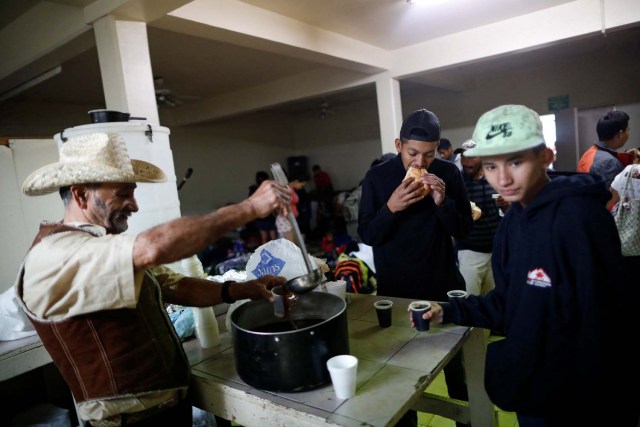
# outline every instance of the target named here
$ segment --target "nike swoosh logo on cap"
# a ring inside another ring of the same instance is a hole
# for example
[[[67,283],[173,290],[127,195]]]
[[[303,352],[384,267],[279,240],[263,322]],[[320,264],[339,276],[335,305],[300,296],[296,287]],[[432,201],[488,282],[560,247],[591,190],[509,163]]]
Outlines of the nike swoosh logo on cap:
[[[503,131],[500,131],[496,132],[491,132],[487,133],[486,137],[484,137],[488,140],[492,139],[497,136],[504,133]]]

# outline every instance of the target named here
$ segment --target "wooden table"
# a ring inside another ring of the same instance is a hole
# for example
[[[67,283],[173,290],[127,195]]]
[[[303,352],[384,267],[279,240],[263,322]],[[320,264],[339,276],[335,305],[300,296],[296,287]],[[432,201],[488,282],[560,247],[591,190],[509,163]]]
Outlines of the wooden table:
[[[417,332],[409,326],[406,308],[410,300],[394,298],[393,321],[391,328],[382,329],[378,325],[373,303],[383,297],[349,294],[350,301],[347,311],[351,354],[359,359],[356,396],[345,400],[337,399],[330,384],[315,390],[297,393],[274,393],[253,388],[242,381],[236,373],[230,334],[225,331],[221,332],[221,346],[211,349],[201,349],[196,339],[185,343],[185,349],[192,365],[192,393],[194,405],[224,418],[233,420],[244,426],[393,426],[409,408],[442,415],[463,422],[471,422],[474,427],[496,426],[496,413],[484,390],[483,383],[485,344],[482,330],[456,326],[432,326],[428,332]],[[451,400],[425,395],[424,391],[443,368],[462,347],[464,354],[470,404],[466,406]],[[219,324],[224,330],[224,321],[219,319]]]

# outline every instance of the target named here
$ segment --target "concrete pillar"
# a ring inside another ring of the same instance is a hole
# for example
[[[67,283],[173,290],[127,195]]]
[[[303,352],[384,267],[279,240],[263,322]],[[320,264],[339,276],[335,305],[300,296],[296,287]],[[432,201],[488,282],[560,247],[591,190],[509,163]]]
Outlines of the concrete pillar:
[[[402,123],[402,112],[399,80],[386,76],[376,80],[377,101],[379,116],[382,154],[390,152],[395,153],[396,151],[394,140],[398,137]]]
[[[125,139],[130,158],[148,161],[161,168],[168,177],[168,182],[160,184],[140,184],[136,190],[136,196],[141,210],[133,216],[130,222],[129,232],[139,232],[159,224],[181,216],[172,152],[169,143],[169,129],[160,126],[148,45],[146,24],[142,22],[120,21],[111,16],[106,16],[94,22],[94,27],[107,109],[125,112],[147,119],[116,123],[101,123],[79,126],[64,131],[67,136],[92,132],[118,133]]]
[[[105,96],[106,108],[130,113],[134,116],[146,117],[146,122],[152,125],[159,125],[159,120],[148,43],[146,26],[145,22],[123,21],[116,20],[113,16],[106,16],[93,23]]]

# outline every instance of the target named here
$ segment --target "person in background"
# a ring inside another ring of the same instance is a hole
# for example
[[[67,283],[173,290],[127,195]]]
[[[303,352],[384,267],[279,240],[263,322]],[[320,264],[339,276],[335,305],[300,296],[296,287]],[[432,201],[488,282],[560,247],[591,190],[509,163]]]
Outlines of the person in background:
[[[311,199],[309,194],[306,190],[305,186],[308,178],[303,176],[294,189],[295,192],[298,197],[298,202],[296,206],[298,211],[297,220],[302,236],[309,236],[311,229],[311,220],[312,214]]]
[[[438,153],[441,159],[454,163],[460,171],[462,168],[460,161],[460,154],[455,154],[450,140],[445,138],[441,138],[440,143],[438,147]]]
[[[276,223],[275,225],[276,216],[272,214],[262,218],[257,218],[253,221],[256,228],[260,234],[261,244],[265,244],[269,241],[276,239]],[[249,188],[249,196],[251,196],[260,186],[263,182],[269,179],[269,176],[266,171],[257,171],[255,178],[255,184],[252,184]]]
[[[465,156],[481,158],[486,179],[511,205],[501,222],[495,238],[492,257],[495,289],[484,296],[472,295],[446,303],[433,302],[431,312],[422,316],[436,323],[452,323],[501,331],[506,338],[488,344],[485,372],[485,388],[493,403],[507,411],[516,412],[520,427],[583,426],[604,425],[622,427],[638,427],[638,388],[629,386],[638,383],[637,354],[624,346],[638,329],[637,301],[630,297],[636,283],[624,268],[615,223],[604,205],[610,194],[601,176],[588,174],[548,177],[547,168],[554,154],[545,144],[540,118],[537,113],[521,105],[503,105],[485,113],[478,120],[473,136],[476,147],[465,152]]]
[[[299,215],[298,204],[300,200],[297,191],[303,189],[308,177],[302,176],[294,176],[289,179],[290,203],[289,208],[297,222]],[[297,244],[295,240],[293,229],[286,211],[281,211],[276,218],[276,226],[280,237],[283,237]],[[302,228],[301,233],[302,235]]]
[[[348,194],[343,204],[343,217],[345,221],[345,228],[348,235],[357,243],[362,243],[357,231],[358,225],[358,213],[362,189],[363,178],[359,183],[357,187]],[[397,156],[397,153],[385,153],[379,158],[374,159],[369,166],[371,168],[387,161]]]
[[[621,199],[621,194],[624,194],[626,180],[630,172],[633,179],[630,182],[629,192],[625,195],[630,199],[640,199],[640,165],[629,165],[619,174],[614,179],[610,188],[611,198],[608,202],[607,207],[610,211]]]
[[[615,218],[618,209],[626,209],[632,207],[623,205],[628,201],[640,200],[640,165],[635,164],[628,166],[619,174],[615,177],[611,185],[610,190],[612,196],[606,207],[611,211]],[[622,256],[626,266],[626,271],[635,271],[640,263],[640,256],[633,256]],[[634,293],[629,299],[632,301],[638,301],[640,298],[640,287],[634,285],[633,289]],[[629,182],[629,187],[625,190],[626,183],[628,175],[631,174],[631,179]],[[619,203],[622,199],[622,205]]]
[[[61,222],[43,222],[20,268],[16,282],[17,296],[48,352],[70,388],[76,403],[77,413],[83,425],[156,425],[191,426],[191,405],[186,398],[191,367],[164,307],[164,303],[201,307],[243,299],[271,298],[270,288],[285,282],[283,277],[269,276],[239,284],[228,282],[222,284],[199,278],[183,276],[161,266],[191,256],[225,234],[256,218],[265,216],[287,204],[290,196],[287,188],[272,181],[264,181],[250,197],[243,201],[203,215],[178,218],[136,234],[125,234],[130,216],[139,209],[134,195],[138,182],[155,183],[166,181],[166,175],[152,163],[130,159],[123,138],[117,134],[96,133],[72,137],[61,147],[59,162],[40,168],[27,177],[23,185],[23,192],[30,197],[59,192],[64,206],[64,216]]]
[[[320,234],[330,230],[332,222],[334,218],[334,188],[332,182],[331,176],[317,164],[312,166],[313,179],[315,187],[313,191],[313,198],[318,202],[317,213],[317,223]]]
[[[494,288],[494,282],[491,264],[491,255],[494,237],[500,222],[500,209],[506,210],[509,204],[500,196],[494,200],[494,194],[498,194],[485,178],[480,157],[470,157],[464,154],[468,150],[476,147],[476,143],[472,140],[467,140],[454,152],[461,156],[463,178],[470,201],[474,202],[481,211],[481,216],[474,223],[472,230],[467,236],[455,240],[460,272],[464,278],[467,292],[474,295],[485,294]]]
[[[372,246],[377,277],[378,295],[417,299],[446,300],[448,290],[465,288],[464,281],[456,266],[451,238],[462,238],[470,232],[472,226],[471,207],[461,174],[453,163],[435,158],[440,140],[440,124],[436,114],[421,108],[405,118],[394,144],[399,155],[368,170],[363,181],[358,220],[358,233],[365,244]],[[461,400],[468,400],[461,355],[459,352],[444,369],[449,396]],[[429,173],[419,182],[404,177],[409,167],[424,168]],[[417,419],[415,411],[409,411],[400,425],[417,425]],[[430,187],[429,195],[424,195],[424,183]]]
[[[634,162],[637,151],[632,149],[629,153],[619,153],[618,150],[624,146],[628,140],[630,132],[629,117],[625,112],[619,111],[611,111],[598,120],[596,129],[599,141],[586,151],[580,159],[577,169],[578,172],[589,173],[594,173],[603,177],[607,186],[610,186],[614,178],[628,165]]]

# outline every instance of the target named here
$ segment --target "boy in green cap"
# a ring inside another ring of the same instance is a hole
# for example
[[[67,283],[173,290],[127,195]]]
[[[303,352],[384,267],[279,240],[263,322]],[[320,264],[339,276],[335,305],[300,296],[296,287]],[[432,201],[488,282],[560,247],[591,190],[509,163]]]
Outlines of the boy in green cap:
[[[615,225],[604,205],[609,196],[603,179],[586,173],[549,179],[547,168],[553,159],[553,152],[545,145],[540,118],[537,113],[521,105],[503,105],[480,116],[473,135],[476,147],[466,151],[465,155],[481,157],[486,180],[512,205],[501,222],[495,238],[492,259],[496,288],[485,296],[470,296],[466,299],[449,303],[434,303],[425,317],[437,323],[449,322],[501,331],[505,338],[488,345],[484,385],[492,401],[504,410],[516,412],[520,427],[572,425],[589,426],[595,425],[638,426],[638,396],[637,387],[637,355],[621,346],[637,333],[637,316],[633,316],[630,302],[633,291],[625,272]]]

